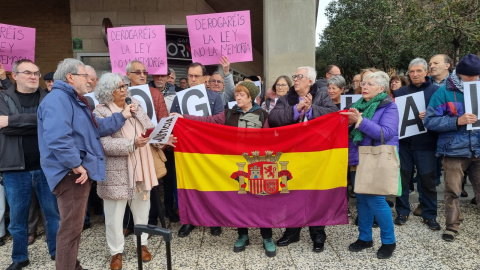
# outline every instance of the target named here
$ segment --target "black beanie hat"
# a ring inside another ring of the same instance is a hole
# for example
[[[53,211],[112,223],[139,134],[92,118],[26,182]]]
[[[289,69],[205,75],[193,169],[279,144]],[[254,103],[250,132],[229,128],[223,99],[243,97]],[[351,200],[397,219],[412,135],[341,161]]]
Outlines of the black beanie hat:
[[[458,74],[470,76],[476,76],[480,75],[480,59],[477,55],[473,54],[469,54],[465,56],[458,62],[458,63],[456,67],[456,74]]]

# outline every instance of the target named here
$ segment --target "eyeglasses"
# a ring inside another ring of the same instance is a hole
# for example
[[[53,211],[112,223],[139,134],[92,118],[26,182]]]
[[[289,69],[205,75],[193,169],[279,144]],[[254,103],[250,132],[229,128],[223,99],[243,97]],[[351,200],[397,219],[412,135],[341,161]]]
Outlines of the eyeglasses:
[[[297,79],[300,80],[304,78],[304,77],[307,78],[307,75],[301,74],[297,74],[299,75],[293,75],[292,78],[293,80]]]
[[[277,83],[276,86],[277,87],[286,87],[289,85],[285,84],[281,84]],[[303,78],[303,75],[302,76]]]
[[[203,77],[203,75],[196,75],[188,74],[188,78],[193,79],[194,78],[198,80],[200,77]]]
[[[122,91],[126,91],[128,88],[128,86],[124,84],[125,85],[122,85],[118,87],[114,90],[114,92],[118,92],[124,90]]]
[[[29,77],[33,75],[36,77],[41,77],[41,75],[40,71],[34,72],[30,72],[32,71],[24,70],[26,71],[16,72],[18,75],[18,73],[22,73]]]
[[[361,82],[360,85],[362,87],[366,87],[368,84],[368,87],[373,87],[377,85],[377,84],[369,82],[368,83],[366,82]]]
[[[220,80],[211,80],[208,82],[212,83],[216,84],[214,83],[219,84],[223,84],[224,82]]]
[[[88,81],[90,78],[91,77],[87,74],[81,74],[75,73],[71,73],[71,75],[78,76],[82,76],[86,78]]]
[[[142,75],[142,74],[146,76],[148,76],[148,72],[146,71],[131,71],[130,73],[136,74],[138,76]]]

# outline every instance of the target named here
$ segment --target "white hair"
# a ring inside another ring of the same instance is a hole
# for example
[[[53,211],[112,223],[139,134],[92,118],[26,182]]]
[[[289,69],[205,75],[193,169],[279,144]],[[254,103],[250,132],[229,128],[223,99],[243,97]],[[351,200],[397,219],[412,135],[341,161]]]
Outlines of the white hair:
[[[79,60],[71,58],[67,58],[62,61],[60,61],[54,74],[53,77],[54,80],[60,80],[65,82],[67,81],[66,77],[70,72],[70,74],[77,73],[80,66],[85,66],[84,63]]]
[[[421,64],[424,66],[424,70],[427,71],[428,69],[428,64],[425,59],[421,58],[416,58],[412,60],[411,61],[409,64],[408,68],[409,70],[411,66]]]
[[[104,73],[100,78],[95,88],[95,96],[100,103],[105,104],[106,104],[113,101],[113,92],[120,86],[123,81],[123,77],[121,74],[117,73]],[[127,94],[128,96],[128,91]]]
[[[372,78],[374,78],[376,83],[381,87],[383,86],[385,87],[384,92],[386,92],[389,88],[389,79],[390,81],[388,74],[382,71],[378,71],[369,74],[364,77],[363,81],[366,81]]]
[[[305,66],[301,67],[298,67],[297,70],[302,69],[306,69],[307,71],[307,77],[314,82],[315,82],[317,73],[313,67],[309,66]]]

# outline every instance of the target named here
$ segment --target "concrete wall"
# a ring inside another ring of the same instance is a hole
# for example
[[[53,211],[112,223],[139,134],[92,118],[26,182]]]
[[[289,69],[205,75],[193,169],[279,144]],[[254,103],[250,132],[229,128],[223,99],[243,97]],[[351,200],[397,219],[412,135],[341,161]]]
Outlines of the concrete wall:
[[[290,76],[295,74],[297,67],[304,66],[311,66],[315,68],[315,36],[316,14],[317,0],[298,0],[294,1],[288,0],[264,0],[264,55],[263,55],[265,75],[265,84],[267,88],[271,86],[279,75],[286,75]]]
[[[63,0],[51,0],[35,1],[22,0],[18,1],[2,1],[0,23],[36,28],[36,39],[35,62],[39,67],[43,75],[56,69],[58,62],[68,57],[72,57],[72,46],[69,3]],[[43,79],[40,79],[41,85],[44,89]]]

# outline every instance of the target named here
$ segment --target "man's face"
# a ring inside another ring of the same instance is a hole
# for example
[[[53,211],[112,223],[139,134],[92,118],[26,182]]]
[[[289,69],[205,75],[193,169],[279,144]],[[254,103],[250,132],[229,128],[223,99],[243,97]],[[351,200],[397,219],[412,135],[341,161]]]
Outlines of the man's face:
[[[223,77],[218,74],[215,74],[210,77],[210,79],[209,83],[211,91],[219,92],[223,91],[224,87],[224,81]]]
[[[463,82],[473,82],[478,80],[480,75],[476,75],[472,76],[466,75],[458,74],[457,73],[458,77],[460,77]]]
[[[338,67],[334,66],[330,71],[331,72],[326,73],[326,79],[328,80],[330,77],[338,75],[341,75],[340,69]]]
[[[94,70],[88,68],[87,73],[89,75],[89,79],[87,85],[88,92],[90,93],[94,91],[97,83],[98,83],[98,78],[95,73]]]
[[[450,64],[445,63],[445,60],[443,56],[439,55],[438,55],[431,58],[429,63],[429,67],[430,75],[434,77],[438,77],[443,79],[443,78],[447,76],[449,72],[448,69],[450,66]]]
[[[70,74],[66,74],[71,78],[67,78],[67,82],[72,85],[77,93],[82,96],[88,93],[87,85],[89,81],[89,79],[87,79],[88,75],[84,66],[79,66],[76,75]]]
[[[129,78],[131,86],[134,86],[146,84],[146,81],[148,74],[144,65],[140,63],[136,62],[133,62],[131,66],[131,72],[127,72],[127,77]]]
[[[168,78],[167,82],[173,85],[175,84],[176,77],[175,72],[171,72],[171,73],[168,77]]]
[[[23,92],[33,92],[37,90],[39,86],[39,81],[40,75],[39,68],[35,64],[26,62],[20,64],[17,68],[17,73],[12,72],[12,76],[17,84],[17,89]],[[24,72],[30,73],[30,75],[25,74]]]
[[[169,77],[168,75],[152,75],[155,86],[158,89],[163,90],[165,87]]]
[[[188,82],[191,88],[192,87],[197,86],[197,85],[205,83],[205,76],[203,75],[202,68],[199,66],[195,66],[197,67],[190,67],[188,70]]]
[[[54,80],[45,80],[45,83],[48,91],[49,93],[52,89],[52,85],[53,87]]]
[[[425,77],[427,74],[427,69],[426,71],[423,64],[415,64],[417,65],[412,65],[409,69],[409,75],[410,79],[414,85],[418,87],[419,86],[425,81]]]
[[[179,83],[180,83],[180,88],[185,89],[187,88],[187,80],[185,79],[181,79]]]
[[[360,87],[361,77],[360,75],[355,75],[353,79],[354,88],[356,89]]]
[[[209,89],[210,89],[211,85],[210,87],[210,77],[211,77],[210,75],[206,75],[205,77],[205,81],[204,83],[206,88]]]

